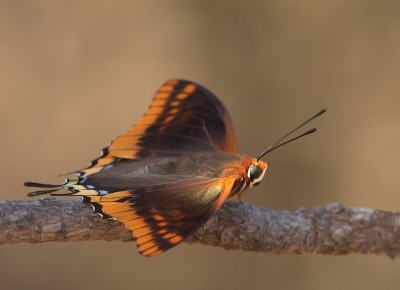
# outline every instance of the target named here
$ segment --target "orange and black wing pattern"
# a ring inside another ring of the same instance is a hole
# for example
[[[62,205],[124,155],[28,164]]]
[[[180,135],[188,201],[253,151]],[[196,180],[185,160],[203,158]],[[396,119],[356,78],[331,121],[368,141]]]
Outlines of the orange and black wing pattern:
[[[135,238],[139,253],[145,256],[155,256],[175,246],[191,235],[209,220],[222,205],[230,193],[235,182],[235,178],[215,179],[194,178],[191,180],[177,181],[168,185],[158,185],[116,192],[100,196],[92,196],[90,201],[100,205],[102,212],[116,219],[121,222],[132,231]]]
[[[79,172],[83,176],[99,171],[105,166],[121,159],[138,159],[180,155],[182,153],[213,151],[231,153],[237,153],[234,131],[231,119],[227,110],[220,100],[206,88],[193,82],[182,80],[170,80],[159,88],[146,114],[124,134],[118,137],[107,147],[102,150],[102,155],[93,161],[89,167]]]
[[[236,153],[236,144],[231,120],[227,110],[215,95],[205,88],[192,82],[180,80],[170,80],[162,86],[156,94],[147,112],[141,120],[123,135],[116,138],[108,148],[111,155],[119,158],[134,159],[174,155],[179,154],[183,151],[188,152],[216,151]]]

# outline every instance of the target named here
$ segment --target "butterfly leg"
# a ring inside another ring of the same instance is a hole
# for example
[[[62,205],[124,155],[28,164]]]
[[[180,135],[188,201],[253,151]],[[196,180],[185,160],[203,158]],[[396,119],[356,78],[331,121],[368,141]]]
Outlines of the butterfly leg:
[[[239,193],[238,196],[240,202],[243,202],[248,204],[248,202],[243,199],[242,194],[243,196],[243,191]]]

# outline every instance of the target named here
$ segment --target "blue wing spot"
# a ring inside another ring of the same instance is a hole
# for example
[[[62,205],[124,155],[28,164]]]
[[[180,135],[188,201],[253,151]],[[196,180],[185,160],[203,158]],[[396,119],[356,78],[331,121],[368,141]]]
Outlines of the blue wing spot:
[[[83,184],[87,179],[87,177],[82,177],[81,179],[80,177],[78,184]]]
[[[113,165],[107,165],[103,167],[103,170],[105,170],[109,169],[113,167]]]
[[[106,190],[98,190],[98,193],[101,195],[107,195],[109,192]]]
[[[86,185],[85,187],[88,189],[93,189],[96,188],[92,185]]]

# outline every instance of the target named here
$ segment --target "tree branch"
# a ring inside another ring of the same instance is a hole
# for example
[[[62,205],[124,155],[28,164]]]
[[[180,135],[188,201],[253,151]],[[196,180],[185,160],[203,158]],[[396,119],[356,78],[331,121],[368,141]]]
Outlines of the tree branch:
[[[226,249],[238,249],[250,251],[274,253],[313,253],[333,255],[355,253],[366,253],[385,254],[393,258],[400,254],[400,213],[395,212],[348,207],[332,203],[323,208],[303,208],[293,211],[283,211],[264,209],[244,203],[239,203],[228,201],[230,210],[223,207],[206,225],[185,242],[192,244],[202,244],[222,247]],[[0,201],[0,244],[56,242],[87,241],[101,240],[106,241],[134,241],[131,232],[120,222],[102,218],[92,212],[91,207],[78,200],[60,200],[52,198],[44,198],[39,200],[29,201]],[[238,217],[243,216],[244,220]]]

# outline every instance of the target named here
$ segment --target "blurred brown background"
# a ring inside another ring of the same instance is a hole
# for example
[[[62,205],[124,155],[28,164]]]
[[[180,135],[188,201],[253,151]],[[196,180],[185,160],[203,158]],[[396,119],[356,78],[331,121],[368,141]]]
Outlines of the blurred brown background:
[[[310,124],[319,128],[317,133],[277,150],[265,159],[272,163],[261,186],[252,190],[245,196],[247,201],[262,207],[290,210],[307,206],[323,206],[329,202],[341,202],[345,205],[388,210],[400,210],[400,51],[400,2],[396,1],[175,1],[61,1],[47,4],[43,1],[0,1],[0,55],[1,181],[1,200],[26,199],[29,189],[22,187],[24,181],[63,182],[56,175],[85,167],[111,139],[124,132],[143,115],[158,87],[170,78],[183,78],[198,82],[218,95],[230,111],[235,127],[240,152],[255,156],[284,133],[322,108],[327,108],[327,113]],[[272,255],[233,251],[184,244],[156,258],[141,258],[133,243],[63,243],[4,245],[0,247],[0,273],[1,289],[216,289],[398,289],[400,284],[400,263],[383,256],[355,255],[338,257],[311,255]]]

